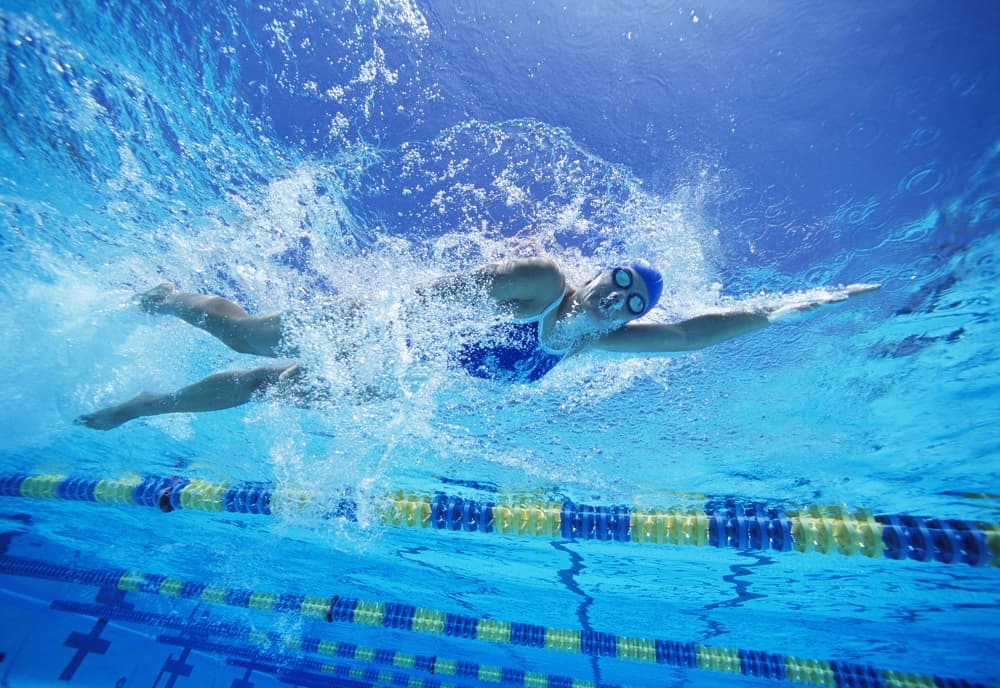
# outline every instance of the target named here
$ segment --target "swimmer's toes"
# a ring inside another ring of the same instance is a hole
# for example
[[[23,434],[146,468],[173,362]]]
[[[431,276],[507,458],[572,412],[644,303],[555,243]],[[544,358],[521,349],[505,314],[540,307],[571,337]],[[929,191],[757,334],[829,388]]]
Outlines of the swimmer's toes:
[[[174,293],[176,289],[174,285],[168,282],[163,282],[146,291],[137,294],[134,299],[138,306],[143,310],[150,313],[155,313],[162,312],[167,304],[168,298]]]

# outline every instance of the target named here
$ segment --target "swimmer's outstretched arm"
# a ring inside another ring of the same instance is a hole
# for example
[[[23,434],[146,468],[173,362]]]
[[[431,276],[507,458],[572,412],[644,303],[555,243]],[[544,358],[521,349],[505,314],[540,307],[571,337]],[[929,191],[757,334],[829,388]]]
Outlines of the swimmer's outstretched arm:
[[[247,370],[216,373],[172,393],[143,393],[123,403],[103,408],[91,413],[82,415],[74,421],[78,424],[100,430],[109,430],[135,418],[172,413],[201,412],[220,410],[242,405],[254,399],[256,395],[279,383],[294,383],[299,371],[297,363],[290,363]]]
[[[693,351],[766,327],[776,320],[797,313],[806,312],[827,304],[842,302],[855,296],[877,290],[881,286],[876,284],[853,284],[809,300],[793,300],[784,305],[762,308],[751,311],[737,311],[702,315],[678,323],[668,324],[633,322],[618,330],[609,333],[591,343],[589,348],[611,351],[639,353],[663,353]]]

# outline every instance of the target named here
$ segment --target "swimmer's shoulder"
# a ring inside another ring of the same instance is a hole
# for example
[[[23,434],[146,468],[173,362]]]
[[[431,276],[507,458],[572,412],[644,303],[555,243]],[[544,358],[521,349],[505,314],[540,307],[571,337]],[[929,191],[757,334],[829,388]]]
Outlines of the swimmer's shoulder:
[[[555,302],[562,299],[566,291],[566,278],[559,266],[550,258],[538,258],[520,259],[491,264],[485,267],[489,282],[490,295],[498,302],[515,307],[520,318],[541,313]]]

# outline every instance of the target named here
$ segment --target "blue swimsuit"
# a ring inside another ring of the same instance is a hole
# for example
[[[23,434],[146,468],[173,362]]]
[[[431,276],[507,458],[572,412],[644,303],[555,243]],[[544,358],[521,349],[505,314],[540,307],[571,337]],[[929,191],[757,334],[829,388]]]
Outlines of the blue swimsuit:
[[[565,357],[568,352],[558,352],[545,348],[540,339],[542,323],[545,317],[563,301],[562,296],[531,321],[501,323],[492,327],[479,341],[465,342],[457,355],[457,361],[467,373],[475,377],[505,382],[533,382],[540,379]]]

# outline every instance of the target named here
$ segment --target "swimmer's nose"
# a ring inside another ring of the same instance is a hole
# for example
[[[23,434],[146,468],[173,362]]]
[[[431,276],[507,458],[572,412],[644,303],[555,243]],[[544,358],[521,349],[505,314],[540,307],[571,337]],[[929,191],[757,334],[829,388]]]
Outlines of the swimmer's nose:
[[[609,311],[615,311],[620,310],[625,304],[623,296],[620,292],[614,291],[601,299],[601,305],[604,310]]]

